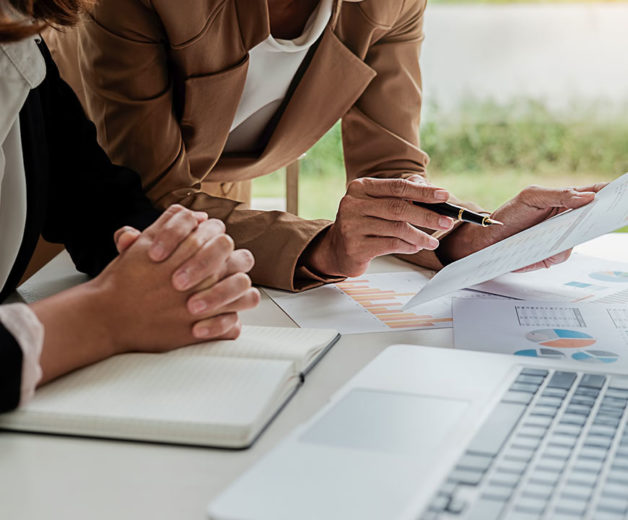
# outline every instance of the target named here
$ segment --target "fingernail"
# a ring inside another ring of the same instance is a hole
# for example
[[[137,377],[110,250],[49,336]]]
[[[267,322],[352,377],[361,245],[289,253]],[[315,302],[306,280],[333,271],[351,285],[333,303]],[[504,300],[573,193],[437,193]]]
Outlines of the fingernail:
[[[194,329],[193,333],[195,337],[200,338],[206,338],[210,336],[210,330],[207,328],[197,328],[199,329]]]
[[[155,261],[160,261],[164,259],[166,255],[166,251],[164,247],[160,244],[156,244],[151,248],[150,253],[151,258]]]
[[[183,271],[176,274],[175,273],[174,279],[174,283],[176,288],[180,290],[184,290],[188,288],[190,281],[189,276],[187,272]]]
[[[434,199],[444,201],[448,200],[449,196],[448,192],[444,190],[438,190],[434,192]]]
[[[453,222],[452,220],[446,217],[440,217],[439,219],[439,223],[440,227],[445,228],[443,229],[448,229],[452,226]]]
[[[435,249],[438,247],[439,243],[440,242],[436,239],[432,237],[431,236],[429,242],[429,246],[431,249]]]
[[[196,300],[190,304],[190,311],[194,314],[200,314],[205,311],[207,307],[206,303],[202,300]]]

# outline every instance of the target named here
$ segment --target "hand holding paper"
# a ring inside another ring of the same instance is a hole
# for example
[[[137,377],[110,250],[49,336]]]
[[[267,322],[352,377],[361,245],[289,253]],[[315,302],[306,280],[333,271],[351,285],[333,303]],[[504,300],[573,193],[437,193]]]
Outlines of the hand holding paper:
[[[533,226],[495,243],[491,243],[491,236],[487,236],[484,243],[467,239],[464,245],[471,254],[445,267],[416,295],[403,307],[406,309],[457,290],[477,284],[505,273],[523,268],[554,257],[578,244],[622,227],[628,222],[628,174],[625,174],[599,191],[592,202],[579,207],[577,203],[552,209],[536,208],[536,218],[543,221],[534,225],[536,219],[532,218],[527,222]],[[502,214],[494,215],[506,225],[497,229],[492,228],[480,230],[492,235],[492,240],[499,239],[498,233],[504,233],[516,231],[509,227],[510,219]],[[514,212],[507,203],[502,209]],[[530,207],[534,216],[534,207],[533,203]],[[571,197],[580,198],[572,194]]]

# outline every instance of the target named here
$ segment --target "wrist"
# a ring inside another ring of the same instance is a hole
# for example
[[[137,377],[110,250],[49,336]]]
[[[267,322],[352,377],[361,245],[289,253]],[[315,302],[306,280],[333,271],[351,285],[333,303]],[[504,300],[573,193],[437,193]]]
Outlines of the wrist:
[[[317,235],[310,243],[303,252],[301,256],[300,265],[306,268],[310,271],[319,274],[322,278],[335,277],[341,277],[345,275],[338,272],[337,265],[333,257],[333,247],[330,234],[331,226],[330,226]]]
[[[444,266],[454,262],[462,258],[471,252],[473,241],[473,232],[472,225],[468,223],[462,223],[440,240],[439,247],[434,251],[440,261]]]
[[[75,369],[97,362],[122,352],[120,346],[113,337],[114,328],[108,322],[108,307],[104,304],[105,296],[103,289],[91,281],[35,303],[30,306],[44,327],[44,343],[40,359],[43,375],[41,384]]]

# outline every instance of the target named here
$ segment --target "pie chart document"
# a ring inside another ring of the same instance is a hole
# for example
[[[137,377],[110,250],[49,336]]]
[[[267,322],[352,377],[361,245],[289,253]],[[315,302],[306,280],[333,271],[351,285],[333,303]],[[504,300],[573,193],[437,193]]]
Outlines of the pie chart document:
[[[421,290],[404,305],[404,310],[461,289],[467,288],[542,260],[599,236],[616,230],[628,224],[628,172],[612,182],[599,192],[591,203],[583,207],[560,214],[464,258],[450,264],[437,273]],[[608,270],[600,275],[597,281],[608,283],[621,278],[621,275]]]
[[[628,368],[628,306],[593,303],[554,303],[543,301],[524,301],[481,299],[466,300],[455,298],[453,304],[454,344],[456,348],[494,352],[527,357],[543,357],[555,360],[568,360],[591,364],[611,364]]]

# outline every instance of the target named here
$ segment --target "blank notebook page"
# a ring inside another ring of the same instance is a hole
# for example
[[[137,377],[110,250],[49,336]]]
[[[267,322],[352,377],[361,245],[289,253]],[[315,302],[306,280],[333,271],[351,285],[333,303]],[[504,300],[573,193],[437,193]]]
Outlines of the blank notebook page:
[[[316,356],[336,338],[337,331],[329,329],[309,329],[291,328],[244,326],[239,338],[234,341],[222,341],[210,342],[187,347],[171,352],[166,356],[175,357],[198,355],[225,356],[243,358],[276,359],[291,360],[295,362],[297,372],[305,370]]]
[[[295,377],[292,362],[276,360],[251,360],[239,358],[192,356],[167,356],[155,354],[128,354],[118,356],[76,372],[40,389],[31,403],[16,412],[0,416],[0,426],[23,430],[90,435],[206,445],[241,446],[245,440],[252,440],[256,431],[296,387],[289,381]]]

